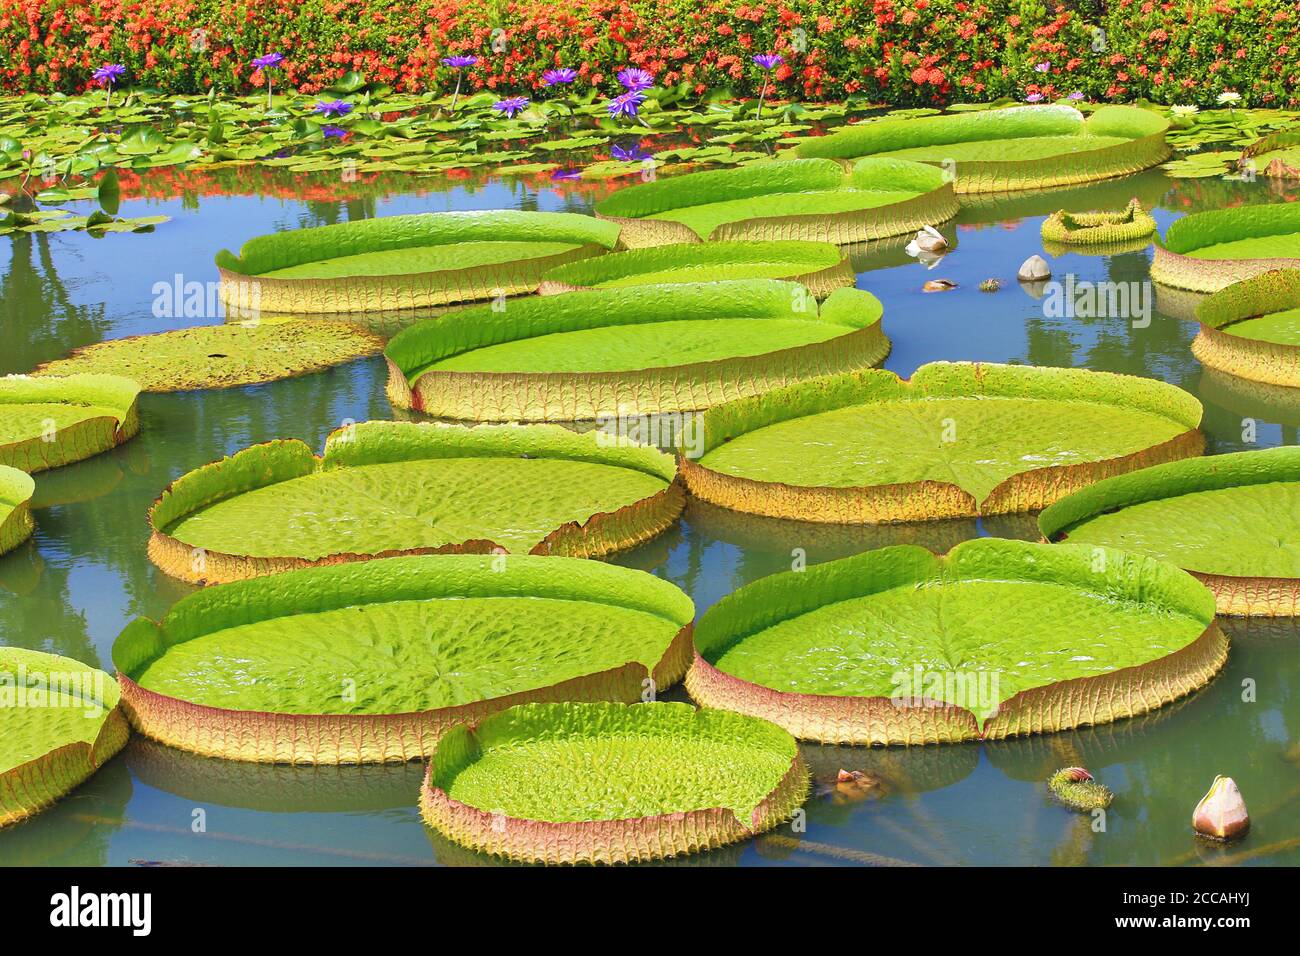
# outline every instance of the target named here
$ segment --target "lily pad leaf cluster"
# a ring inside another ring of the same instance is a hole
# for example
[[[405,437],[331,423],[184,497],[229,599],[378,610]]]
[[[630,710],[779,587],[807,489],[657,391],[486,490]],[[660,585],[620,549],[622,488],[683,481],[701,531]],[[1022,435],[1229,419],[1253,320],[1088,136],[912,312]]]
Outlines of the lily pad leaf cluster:
[[[99,374],[76,374],[56,377],[7,376],[0,379],[0,464],[33,473],[79,461],[108,450],[134,437],[139,432],[138,383],[122,376]]]

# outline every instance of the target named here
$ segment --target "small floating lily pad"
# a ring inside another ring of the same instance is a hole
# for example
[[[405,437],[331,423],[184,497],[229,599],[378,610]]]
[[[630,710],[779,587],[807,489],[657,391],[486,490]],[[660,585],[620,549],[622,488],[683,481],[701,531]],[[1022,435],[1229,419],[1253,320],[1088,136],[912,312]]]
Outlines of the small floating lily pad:
[[[669,526],[684,507],[672,457],[656,450],[552,426],[461,426],[370,421],[332,432],[320,459],[301,441],[283,440],[256,445],[180,477],[151,507],[150,558],[171,575],[196,583],[216,583],[309,566],[409,553],[509,551],[598,557],[652,538]]]
[[[542,274],[554,266],[611,250],[619,240],[619,227],[579,214],[497,210],[482,212],[452,212],[384,217],[260,236],[244,244],[238,257],[223,249],[216,259],[222,279],[221,296],[229,304],[275,312],[322,313],[411,309],[535,292]]]
[[[1039,527],[1047,539],[1125,548],[1168,561],[1193,573],[1215,592],[1220,613],[1237,615],[1288,616],[1300,614],[1300,447],[1282,447],[1173,462],[1110,479],[1063,499],[1040,516]]]
[[[1205,365],[1242,378],[1271,385],[1300,387],[1300,270],[1290,269],[1267,272],[1236,283],[1211,295],[1200,303],[1196,310],[1201,329],[1192,344],[1193,353]]]
[[[544,295],[588,289],[606,289],[640,285],[744,279],[787,279],[804,285],[818,298],[824,298],[837,288],[854,286],[855,273],[842,251],[832,243],[796,241],[734,242],[687,243],[632,250],[589,259],[557,267],[544,276],[539,292]]]
[[[596,204],[596,215],[621,225],[623,245],[635,247],[717,240],[812,240],[845,244],[901,234],[949,219],[958,211],[951,185],[937,169],[904,160],[869,159],[855,165],[849,173],[832,160],[812,159],[758,163],[736,169],[693,173],[635,185],[618,191]]]
[[[5,466],[0,466],[0,555],[14,549],[30,536],[34,527],[30,513],[30,503],[35,490],[35,483],[27,473]]]
[[[0,463],[32,473],[82,460],[112,448],[132,438],[140,430],[136,399],[140,388],[134,381],[120,376],[80,374],[58,377],[8,376],[0,379]]]
[[[657,285],[587,291],[459,310],[417,324],[394,337],[385,350],[389,366],[388,396],[394,405],[450,419],[492,421],[591,421],[605,415],[639,415],[699,410],[732,397],[755,393],[815,376],[878,364],[889,352],[889,342],[880,328],[882,308],[876,297],[857,289],[836,289],[820,307],[805,286],[773,280],[739,280],[726,282]]]
[[[1152,278],[1158,283],[1198,292],[1216,292],[1234,283],[1269,271],[1300,268],[1300,203],[1243,206],[1196,213],[1175,221],[1167,231],[1163,244],[1157,243],[1151,269]]]
[[[721,711],[700,711],[681,703],[609,704],[525,704],[487,718],[472,729],[458,725],[440,740],[420,795],[424,821],[447,837],[476,850],[521,861],[553,864],[639,862],[698,852],[749,838],[787,820],[808,795],[808,774],[792,736],[768,722]]]
[[[688,662],[693,605],[677,587],[643,572],[581,559],[527,556],[440,555],[407,557],[296,571],[210,588],[180,600],[161,623],[137,619],[118,638],[113,651],[130,720],[141,733],[171,745],[211,756],[260,762],[337,764],[400,761],[429,756],[437,736],[452,726],[529,700],[639,700],[647,687],[664,688],[682,678]]]
[[[35,371],[39,376],[112,371],[135,380],[144,392],[165,392],[245,386],[320,371],[382,350],[384,338],[344,324],[309,321],[204,326],[101,342],[74,351],[69,357],[44,364]]]
[[[127,724],[118,707],[119,690],[109,675],[68,658],[20,648],[0,647],[0,827],[21,821],[55,802],[79,785],[122,748],[129,735]]]
[[[1073,213],[1061,209],[1046,219],[1040,229],[1045,248],[1049,253],[1060,254],[1053,246],[1109,255],[1145,248],[1156,229],[1156,221],[1134,197],[1124,210],[1086,213]]]
[[[704,455],[682,463],[682,474],[692,494],[715,504],[774,517],[844,523],[909,521],[1033,511],[1102,477],[1201,452],[1200,403],[1180,388],[1141,378],[1082,370],[964,363],[933,363],[919,368],[909,382],[882,370],[867,370],[803,383],[710,409],[703,418]]]
[[[687,678],[687,690],[704,707],[721,707],[772,720],[802,739],[853,744],[914,744],[998,738],[1104,723],[1156,708],[1203,686],[1226,661],[1227,640],[1214,622],[1213,596],[1190,576],[1163,562],[1111,549],[1049,545],[985,538],[961,543],[943,558],[912,545],[895,546],[762,579],[717,602],[696,624],[696,659]]]
[[[1162,163],[1172,152],[1165,139],[1168,121],[1154,112],[1130,106],[1105,106],[1087,116],[1066,105],[1014,107],[916,118],[887,118],[861,122],[824,136],[802,140],[795,152],[800,156],[853,160],[863,157],[880,157],[929,163],[947,168],[955,176],[954,187],[959,194],[1028,189],[1093,181],[1129,174]]]

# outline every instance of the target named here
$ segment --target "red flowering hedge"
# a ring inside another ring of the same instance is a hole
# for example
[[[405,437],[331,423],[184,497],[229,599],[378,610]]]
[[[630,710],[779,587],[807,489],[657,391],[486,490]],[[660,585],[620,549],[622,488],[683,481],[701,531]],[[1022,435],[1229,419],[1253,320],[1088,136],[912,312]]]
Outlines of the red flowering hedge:
[[[1086,20],[1076,5],[1042,0],[756,0],[751,4],[721,0],[264,0],[0,0],[0,87],[14,92],[86,89],[96,66],[124,63],[128,82],[176,92],[247,91],[265,83],[248,61],[273,50],[287,57],[276,81],[312,94],[352,69],[404,90],[449,89],[453,74],[438,62],[448,53],[475,53],[481,62],[467,74],[466,88],[535,93],[543,70],[560,64],[580,70],[576,88],[610,87],[613,71],[630,63],[652,70],[664,83],[690,82],[698,93],[719,89],[752,96],[763,78],[750,59],[757,52],[780,52],[786,61],[774,71],[775,96],[835,100],[850,94],[901,105],[1084,92],[1089,98],[1211,105],[1222,91],[1239,92],[1245,105],[1300,106],[1300,5],[1294,0],[1106,0],[1104,12]]]

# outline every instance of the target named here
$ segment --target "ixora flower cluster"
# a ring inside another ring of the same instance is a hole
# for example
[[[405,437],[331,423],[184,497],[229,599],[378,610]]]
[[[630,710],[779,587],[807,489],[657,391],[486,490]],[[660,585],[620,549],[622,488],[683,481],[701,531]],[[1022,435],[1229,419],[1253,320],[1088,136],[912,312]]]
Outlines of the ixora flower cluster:
[[[1222,90],[1238,92],[1246,106],[1296,106],[1300,97],[1300,10],[1292,0],[1150,2],[1105,0],[1092,17],[1080,13],[1078,4],[1008,0],[880,0],[852,5],[836,0],[789,0],[769,4],[702,1],[685,8],[673,0],[590,0],[576,7],[526,0],[503,6],[486,0],[336,4],[325,0],[272,0],[259,6],[257,17],[231,25],[222,0],[139,0],[125,19],[118,0],[87,0],[69,7],[32,0],[0,0],[0,83],[13,90],[83,90],[103,61],[122,66],[136,82],[181,93],[243,89],[272,79],[253,59],[261,50],[284,50],[276,81],[315,94],[353,70],[408,92],[455,84],[525,96],[566,84],[602,90],[612,74],[628,62],[654,74],[662,85],[756,96],[769,79],[801,99],[836,99],[856,94],[902,105],[1008,97],[1035,102],[1079,94],[1092,100],[1148,98],[1154,102],[1211,105]],[[766,50],[783,59],[756,76],[749,61]],[[192,40],[197,29],[208,39],[199,51]]]

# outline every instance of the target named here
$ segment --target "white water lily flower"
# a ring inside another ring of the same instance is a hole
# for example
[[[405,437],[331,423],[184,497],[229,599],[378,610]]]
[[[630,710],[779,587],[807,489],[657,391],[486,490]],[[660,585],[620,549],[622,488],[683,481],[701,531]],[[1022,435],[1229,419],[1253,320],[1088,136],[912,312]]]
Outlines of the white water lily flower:
[[[1182,117],[1196,115],[1199,111],[1199,107],[1192,105],[1173,105],[1170,109],[1172,115]]]
[[[1224,91],[1218,95],[1217,102],[1222,105],[1231,105],[1240,102],[1241,98],[1241,94],[1233,91]]]

